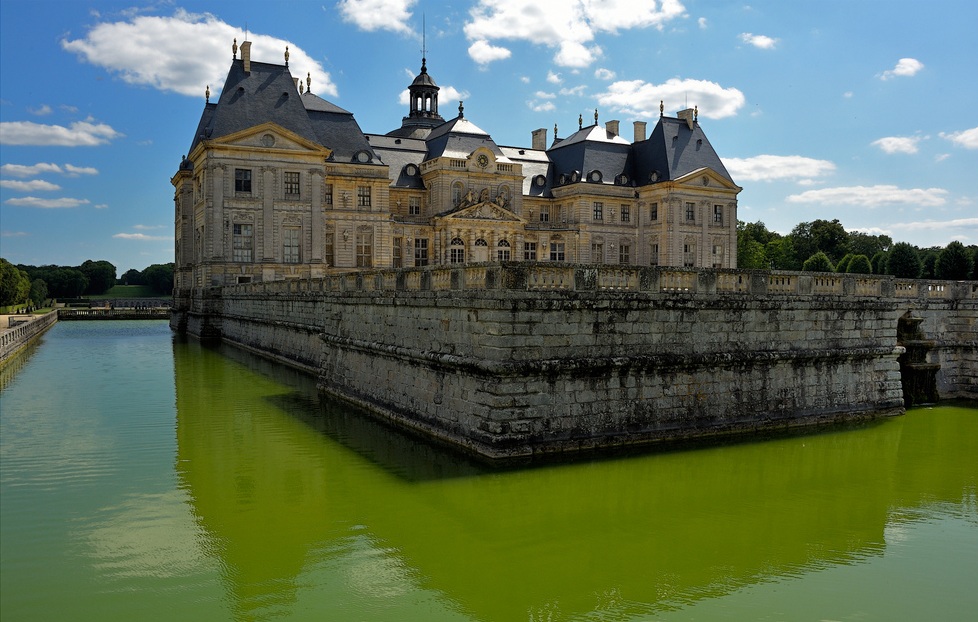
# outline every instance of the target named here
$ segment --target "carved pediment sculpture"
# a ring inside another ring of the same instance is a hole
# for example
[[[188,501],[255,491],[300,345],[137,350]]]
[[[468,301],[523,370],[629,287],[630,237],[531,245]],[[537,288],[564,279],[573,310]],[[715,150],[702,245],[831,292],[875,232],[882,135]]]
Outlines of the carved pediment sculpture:
[[[488,200],[458,211],[450,217],[453,219],[501,221],[521,221],[522,219],[512,212],[502,207],[491,201]]]

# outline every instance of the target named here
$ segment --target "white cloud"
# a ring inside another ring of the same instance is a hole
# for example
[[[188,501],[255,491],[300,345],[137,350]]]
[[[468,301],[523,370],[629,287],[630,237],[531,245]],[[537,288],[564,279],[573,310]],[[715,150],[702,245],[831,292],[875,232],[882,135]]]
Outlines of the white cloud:
[[[767,35],[755,35],[751,33],[743,33],[739,36],[741,40],[746,43],[760,49],[774,49],[779,41],[779,39],[766,36]]]
[[[548,71],[548,74],[546,80],[551,83],[555,84],[559,84],[563,82],[561,75],[552,71]]]
[[[138,224],[133,226],[134,229],[141,231],[154,230],[165,229],[167,225],[144,225]]]
[[[44,116],[48,115],[52,113],[52,108],[46,104],[44,104],[36,108],[28,108],[28,113],[38,116]]]
[[[734,179],[740,181],[761,181],[794,180],[811,183],[812,179],[833,173],[836,167],[833,162],[801,156],[760,155],[755,157],[745,158],[722,158],[723,164]]]
[[[795,195],[788,196],[786,200],[793,203],[809,203],[826,204],[839,206],[843,205],[870,208],[892,205],[908,205],[922,207],[935,207],[945,204],[948,191],[940,188],[901,188],[891,185],[878,185],[874,186],[860,186],[840,187],[811,190]]]
[[[470,45],[468,49],[469,56],[477,63],[483,66],[495,61],[509,58],[513,53],[507,48],[492,45],[485,40],[477,40]]]
[[[918,152],[918,144],[923,138],[915,135],[915,137],[885,137],[872,142],[871,144],[880,148],[884,153],[891,154],[899,153],[906,154],[914,154]]]
[[[641,80],[613,82],[606,92],[598,95],[598,101],[602,106],[637,117],[658,118],[660,100],[665,102],[665,110],[673,111],[685,108],[687,100],[698,106],[700,115],[707,118],[718,119],[735,115],[745,102],[745,97],[737,88],[724,88],[712,81],[673,78],[661,84],[647,83]]]
[[[894,223],[890,225],[893,229],[914,231],[971,228],[978,228],[978,218],[966,218],[944,221],[923,221],[903,223]]]
[[[171,236],[156,236],[139,233],[117,233],[112,236],[113,238],[142,241],[167,241],[175,239]]]
[[[978,127],[951,133],[940,133],[941,137],[950,141],[956,145],[968,149],[978,149]]]
[[[527,76],[521,76],[520,78],[521,82],[525,84],[529,84],[531,81],[531,79]]]
[[[412,14],[410,9],[416,4],[416,0],[341,0],[337,5],[344,20],[354,24],[362,30],[371,32],[379,30],[386,30],[403,34],[413,34],[414,30],[409,24]]]
[[[119,76],[126,83],[202,98],[206,87],[210,84],[213,99],[223,84],[228,71],[232,40],[237,37],[239,44],[243,39],[241,29],[226,23],[211,14],[194,14],[179,8],[172,17],[137,16],[128,21],[98,23],[84,37],[76,40],[62,39],[62,47],[91,63]],[[298,46],[279,38],[252,33],[248,36],[252,42],[251,59],[262,62],[283,63],[286,44],[290,51],[290,69],[296,77],[311,74],[314,93],[336,96],[337,92],[329,74]]]
[[[45,173],[57,173],[62,174],[63,170],[59,165],[51,163],[38,163],[34,165],[5,164],[0,167],[0,171],[3,175],[18,177],[27,177]]]
[[[555,50],[554,61],[557,65],[580,68],[590,64],[601,55],[601,48],[592,43],[599,34],[616,32],[625,29],[654,27],[660,29],[668,21],[683,16],[686,10],[678,0],[604,0],[600,2],[593,0],[538,0],[532,3],[521,0],[481,0],[469,11],[470,21],[463,27],[469,41],[487,42],[498,40],[512,40],[544,45]],[[473,57],[478,62],[486,62]]]
[[[91,167],[80,167],[69,164],[65,164],[65,174],[74,177],[82,175],[98,175],[98,169]]]
[[[613,80],[616,76],[615,72],[605,68],[600,68],[594,71],[595,78],[602,80]]]
[[[0,144],[26,146],[94,146],[106,144],[112,140],[124,136],[105,123],[93,123],[87,120],[73,123],[68,127],[57,125],[47,125],[24,121],[6,122],[0,122]]]
[[[583,96],[587,88],[587,85],[580,85],[570,88],[564,88],[559,91],[561,96]]]
[[[909,77],[914,75],[924,68],[924,64],[917,60],[912,58],[901,58],[893,69],[884,71],[880,77],[883,80],[888,80],[894,77],[900,76]]]
[[[0,187],[6,188],[12,190],[21,192],[54,191],[62,189],[56,184],[41,180],[20,181],[12,180],[0,180]]]
[[[551,101],[540,102],[533,100],[527,103],[532,111],[537,112],[547,112],[555,110],[556,108],[555,104]]]
[[[697,21],[698,25],[700,29],[706,29],[708,26],[707,19],[704,17],[699,17]]]
[[[7,199],[5,202],[10,205],[28,207],[48,209],[67,208],[72,208],[82,206],[90,203],[90,201],[83,199],[66,198],[52,199],[45,199],[29,196],[31,197],[15,198]]]
[[[935,155],[934,159],[936,163],[939,163],[951,157],[951,154],[947,153],[942,153],[944,154],[939,154]]]
[[[534,93],[534,97],[540,99],[555,99],[557,94],[542,91],[538,91]]]
[[[855,94],[851,91],[847,91],[843,93],[843,97],[847,99],[851,99],[854,95]]]

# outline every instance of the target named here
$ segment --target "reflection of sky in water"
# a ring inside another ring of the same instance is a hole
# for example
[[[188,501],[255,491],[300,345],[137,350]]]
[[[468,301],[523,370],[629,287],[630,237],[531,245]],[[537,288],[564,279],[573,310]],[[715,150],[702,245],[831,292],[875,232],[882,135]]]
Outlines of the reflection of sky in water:
[[[72,619],[657,620],[817,620],[961,619],[978,605],[971,581],[978,573],[978,505],[975,501],[978,411],[924,411],[874,426],[795,439],[493,472],[319,400],[312,381],[235,351],[178,343],[172,357],[168,332],[107,337],[94,327],[57,326],[51,338],[63,358],[41,348],[1,394],[4,617],[64,618],[59,602],[72,602]],[[86,372],[113,377],[88,383]]]

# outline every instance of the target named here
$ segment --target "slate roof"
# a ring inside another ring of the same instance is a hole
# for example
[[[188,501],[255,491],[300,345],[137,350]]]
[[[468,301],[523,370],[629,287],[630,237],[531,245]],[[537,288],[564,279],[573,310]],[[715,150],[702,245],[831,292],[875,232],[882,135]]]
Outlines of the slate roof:
[[[661,117],[647,140],[633,145],[633,178],[640,186],[650,183],[650,174],[654,171],[658,172],[658,181],[667,181],[674,180],[702,168],[710,168],[732,183],[732,179],[697,122],[691,130],[685,120],[671,117]]]
[[[580,180],[593,181],[589,175],[597,171],[600,181],[596,183],[614,184],[620,175],[629,172],[629,159],[631,144],[620,136],[608,132],[605,128],[594,125],[585,127],[550,147],[547,153],[554,166],[554,170],[559,185],[561,175],[565,175],[569,179],[572,173],[577,172]]]
[[[305,139],[333,150],[333,160],[349,161],[361,150],[370,150],[370,146],[351,113],[311,93],[300,94],[287,66],[252,61],[250,74],[244,71],[244,60],[234,59],[217,103],[206,105],[191,145],[190,152],[203,140],[214,140],[268,122],[274,123]]]
[[[484,147],[490,150],[495,156],[498,161],[508,162],[507,158],[493,140],[489,134],[464,117],[460,116],[450,120],[434,129],[426,138],[427,150],[426,160],[434,159],[440,157],[466,158],[477,148]]]
[[[423,140],[404,138],[388,135],[380,135],[368,134],[367,139],[382,163],[389,165],[389,176],[391,183],[397,187],[424,189],[420,174],[410,175],[407,166],[412,163],[419,169],[426,152],[426,146]]]

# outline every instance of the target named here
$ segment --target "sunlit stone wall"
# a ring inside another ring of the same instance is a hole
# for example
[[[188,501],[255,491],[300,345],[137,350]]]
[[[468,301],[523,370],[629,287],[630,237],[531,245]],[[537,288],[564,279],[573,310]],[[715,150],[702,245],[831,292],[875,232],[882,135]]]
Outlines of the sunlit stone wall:
[[[903,412],[896,337],[897,319],[908,310],[925,318],[921,329],[936,340],[931,356],[942,365],[938,381],[942,396],[978,396],[975,341],[978,298],[975,284],[896,280],[891,277],[731,271],[510,264],[348,274],[319,280],[260,283],[183,293],[173,324],[199,336],[220,338],[318,374],[321,388],[395,422],[487,456],[506,457],[814,425]]]

